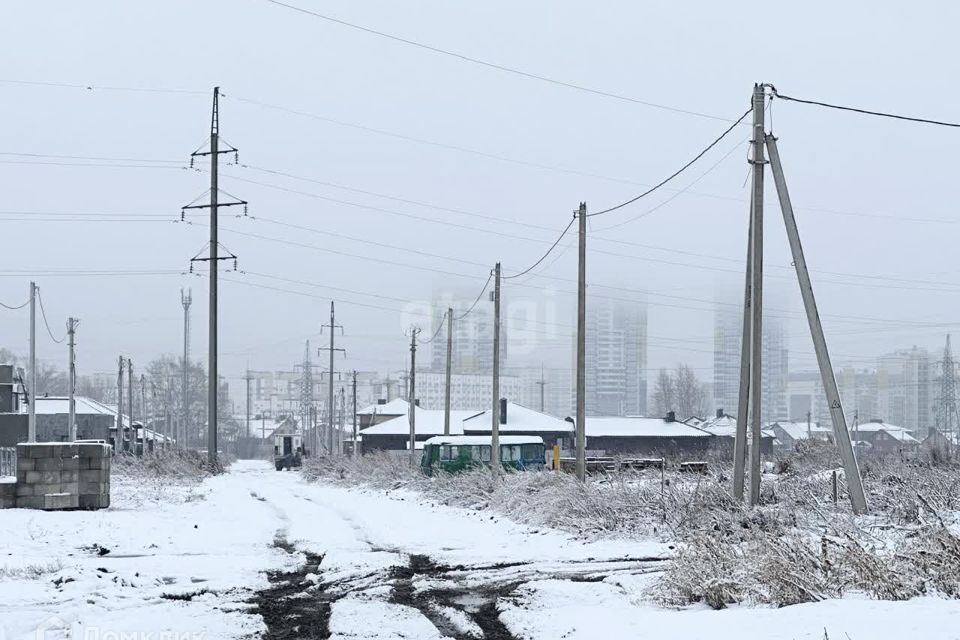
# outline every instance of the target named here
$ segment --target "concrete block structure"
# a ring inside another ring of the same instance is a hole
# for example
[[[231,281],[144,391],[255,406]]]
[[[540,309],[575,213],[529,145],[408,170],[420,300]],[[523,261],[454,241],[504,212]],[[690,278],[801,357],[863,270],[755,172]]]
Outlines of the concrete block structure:
[[[111,448],[108,444],[92,443],[21,443],[17,445],[17,460],[16,483],[0,483],[0,508],[27,508],[49,510],[87,509],[99,509],[108,507],[110,503],[110,484]]]

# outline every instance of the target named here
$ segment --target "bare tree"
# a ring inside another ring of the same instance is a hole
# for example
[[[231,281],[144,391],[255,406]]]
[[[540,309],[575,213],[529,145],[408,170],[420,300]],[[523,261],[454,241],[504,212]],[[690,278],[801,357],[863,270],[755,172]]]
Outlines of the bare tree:
[[[707,391],[705,386],[696,376],[692,368],[685,364],[679,364],[675,370],[673,382],[676,394],[676,405],[675,409],[679,418],[684,419],[694,416],[703,417],[707,403]]]
[[[665,416],[667,412],[675,409],[677,398],[677,391],[674,379],[666,369],[660,369],[654,388],[653,399],[653,408],[655,413],[660,416]]]

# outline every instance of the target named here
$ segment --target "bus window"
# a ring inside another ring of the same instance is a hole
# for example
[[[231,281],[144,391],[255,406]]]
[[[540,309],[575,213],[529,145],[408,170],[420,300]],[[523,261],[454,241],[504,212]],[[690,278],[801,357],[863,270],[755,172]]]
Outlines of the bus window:
[[[446,461],[457,460],[458,458],[458,447],[454,445],[445,445],[441,447],[441,459]]]
[[[483,462],[490,462],[491,456],[491,445],[479,445],[480,453],[479,457],[474,459],[478,459]]]
[[[524,460],[539,460],[543,459],[543,446],[536,444],[526,444],[522,446],[522,454]]]
[[[520,459],[521,449],[522,448],[518,445],[501,446],[501,458],[503,462],[512,461],[516,461]]]

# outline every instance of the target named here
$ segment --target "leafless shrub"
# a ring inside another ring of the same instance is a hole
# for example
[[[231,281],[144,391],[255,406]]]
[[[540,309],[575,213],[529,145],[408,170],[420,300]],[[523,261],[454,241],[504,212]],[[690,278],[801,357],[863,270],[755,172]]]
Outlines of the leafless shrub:
[[[125,452],[116,454],[113,459],[112,466],[114,473],[137,477],[166,478],[202,478],[223,473],[223,459],[212,466],[206,457],[194,451],[186,451],[166,449],[140,457]]]

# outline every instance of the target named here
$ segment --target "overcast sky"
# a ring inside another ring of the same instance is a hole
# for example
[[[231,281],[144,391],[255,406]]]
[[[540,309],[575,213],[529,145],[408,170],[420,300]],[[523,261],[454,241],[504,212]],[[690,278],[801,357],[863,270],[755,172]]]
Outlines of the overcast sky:
[[[335,297],[350,368],[398,369],[407,358],[404,331],[417,317],[397,311],[446,287],[477,293],[497,259],[509,275],[530,266],[556,237],[581,200],[594,212],[631,197],[670,174],[717,136],[748,107],[753,82],[773,82],[784,94],[953,121],[960,120],[956,34],[960,7],[946,2],[689,2],[422,2],[289,0],[297,6],[488,61],[712,118],[603,97],[487,68],[344,27],[260,0],[132,2],[37,2],[6,3],[1,21],[0,160],[0,302],[22,303],[34,272],[54,333],[62,334],[67,315],[79,317],[79,372],[111,371],[120,352],[142,364],[161,353],[180,353],[182,337],[181,286],[193,290],[193,355],[206,359],[207,279],[179,274],[207,241],[206,221],[178,224],[180,206],[205,193],[209,174],[182,168],[209,133],[211,87],[222,86],[221,134],[249,167],[223,166],[221,189],[250,203],[248,219],[236,219],[239,208],[223,209],[221,240],[247,274],[224,273],[221,289],[221,373],[287,367],[302,359],[305,338],[316,340]],[[775,101],[770,111],[835,362],[870,366],[878,353],[915,344],[939,349],[946,331],[958,327],[957,131]],[[746,127],[740,127],[668,188],[623,210],[591,220],[588,279],[592,295],[639,299],[648,290],[651,368],[688,362],[710,379],[714,295],[742,288],[747,218]],[[792,369],[814,364],[772,184],[768,184],[766,238],[770,314],[789,317]],[[511,299],[573,301],[576,252],[574,247],[547,261],[541,277],[504,283]],[[0,310],[0,344],[26,353],[27,312]],[[543,312],[541,330],[573,332],[572,318],[566,312],[551,320]],[[41,336],[39,357],[65,363],[66,350]],[[74,88],[11,82],[193,91],[197,94]],[[664,204],[649,214],[613,229],[608,228]],[[63,270],[111,274],[65,276]],[[125,159],[91,161],[59,156]]]

